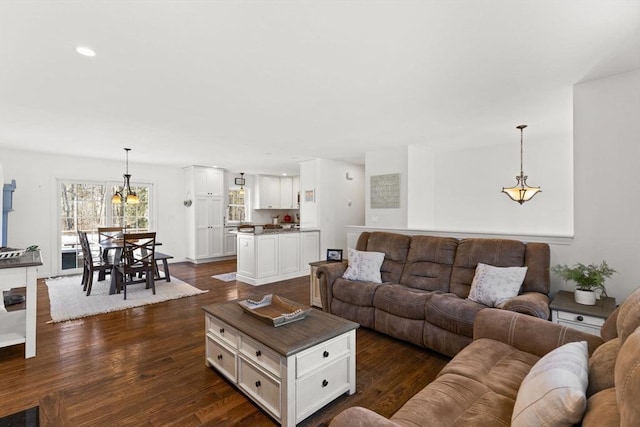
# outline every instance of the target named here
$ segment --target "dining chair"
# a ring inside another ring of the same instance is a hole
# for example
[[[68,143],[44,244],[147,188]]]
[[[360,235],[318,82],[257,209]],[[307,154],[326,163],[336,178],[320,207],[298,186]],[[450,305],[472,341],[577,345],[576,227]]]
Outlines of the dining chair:
[[[156,232],[149,232],[147,233],[126,233],[123,237],[123,245],[121,258],[116,266],[116,288],[124,291],[124,299],[127,299],[127,286],[132,284],[141,283],[146,283],[146,288],[151,288],[154,295],[156,294],[155,283],[155,258]],[[144,272],[144,280],[136,280],[136,276]]]
[[[78,231],[83,254],[83,275],[82,279],[83,291],[86,291],[86,295],[89,296],[91,292],[93,282],[94,272],[99,271],[98,280],[104,280],[104,273],[112,271],[113,264],[108,262],[104,262],[101,257],[95,260],[93,258],[89,241],[87,237],[87,233],[82,231]]]
[[[112,242],[123,238],[123,227],[98,227],[98,243],[100,244]],[[101,249],[101,256],[104,262],[109,261],[109,249]]]

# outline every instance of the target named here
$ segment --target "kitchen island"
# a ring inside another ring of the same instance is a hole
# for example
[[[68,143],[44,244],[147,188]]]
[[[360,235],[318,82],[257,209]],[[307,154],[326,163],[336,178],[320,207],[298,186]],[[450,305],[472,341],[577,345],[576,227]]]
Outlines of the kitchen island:
[[[236,280],[256,286],[283,280],[309,275],[309,263],[320,260],[320,235],[318,230],[301,230],[292,228],[290,229],[278,229],[237,233],[237,269]]]

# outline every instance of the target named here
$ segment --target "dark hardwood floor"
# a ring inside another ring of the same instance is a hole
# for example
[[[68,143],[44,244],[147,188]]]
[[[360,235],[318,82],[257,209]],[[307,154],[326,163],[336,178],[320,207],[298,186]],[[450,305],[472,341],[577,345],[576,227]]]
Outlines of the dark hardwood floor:
[[[37,356],[24,360],[24,345],[0,348],[0,417],[40,405],[41,425],[68,426],[164,426],[168,425],[181,426],[272,426],[277,424],[213,370],[204,365],[204,305],[240,298],[257,298],[269,292],[309,304],[309,276],[257,287],[238,282],[224,282],[213,279],[212,275],[235,271],[235,260],[197,265],[186,263],[171,264],[171,274],[209,293],[62,323],[50,324],[48,292],[43,279],[38,282]],[[389,417],[413,395],[431,381],[449,359],[436,353],[360,328],[357,332],[357,391],[353,396],[344,395],[298,425],[321,426],[346,407],[363,406]]]

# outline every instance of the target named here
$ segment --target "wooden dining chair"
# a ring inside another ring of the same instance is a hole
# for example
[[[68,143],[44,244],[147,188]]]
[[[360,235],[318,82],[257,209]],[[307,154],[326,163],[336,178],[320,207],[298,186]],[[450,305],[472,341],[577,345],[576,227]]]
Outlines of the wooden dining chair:
[[[82,279],[83,291],[86,291],[86,295],[89,296],[91,292],[94,274],[97,270],[99,273],[98,280],[104,280],[104,273],[112,271],[113,264],[108,262],[104,262],[101,257],[95,260],[93,258],[89,241],[87,237],[87,233],[79,230],[78,233],[82,249],[84,262],[83,263],[83,274]]]
[[[155,268],[156,270],[155,258],[156,232],[150,232],[148,233],[130,233],[124,234],[122,254],[121,258],[116,266],[116,288],[124,290],[124,299],[127,299],[127,286],[136,283],[146,283],[146,289],[151,288],[154,295],[156,294],[155,283]],[[135,279],[140,273],[144,273],[144,279],[140,280]]]
[[[106,242],[110,242],[123,239],[123,227],[98,227],[98,243],[101,244]],[[101,249],[101,256],[104,262],[109,261],[109,250]]]

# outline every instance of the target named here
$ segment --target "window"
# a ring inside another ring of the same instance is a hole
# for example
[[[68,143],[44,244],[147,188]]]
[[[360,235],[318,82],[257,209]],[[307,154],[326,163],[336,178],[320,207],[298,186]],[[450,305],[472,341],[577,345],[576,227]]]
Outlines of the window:
[[[227,223],[237,223],[242,222],[247,220],[246,215],[246,207],[245,202],[247,193],[246,189],[241,191],[239,188],[230,188],[228,194]]]
[[[134,205],[111,204],[111,198],[114,192],[120,188],[118,184],[106,182],[59,181],[59,216],[60,260],[59,271],[79,269],[83,264],[82,253],[77,234],[78,230],[87,231],[90,242],[97,242],[97,228],[101,226],[126,226],[127,230],[138,231],[146,231],[151,229],[150,212],[150,205],[151,185],[142,185],[132,186],[132,190],[136,192],[140,200],[140,204]]]

